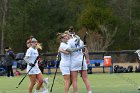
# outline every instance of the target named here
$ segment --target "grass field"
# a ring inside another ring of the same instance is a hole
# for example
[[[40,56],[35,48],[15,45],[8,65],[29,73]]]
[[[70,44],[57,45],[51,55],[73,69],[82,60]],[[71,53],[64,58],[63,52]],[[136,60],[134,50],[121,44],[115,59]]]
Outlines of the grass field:
[[[92,86],[93,93],[140,93],[137,89],[140,84],[140,73],[127,73],[115,74],[103,73],[105,74],[99,73],[95,73],[97,74],[92,74],[88,75],[89,77],[90,82]],[[2,76],[0,78],[0,93],[28,93],[27,89],[28,87],[29,80],[27,76],[24,81],[22,83],[18,89],[16,87],[23,76],[16,76],[12,78],[9,78]],[[53,92],[51,93],[64,93],[63,90],[63,79],[61,75],[59,74],[57,74],[54,87],[53,88]],[[77,93],[86,93],[86,90],[84,84],[79,75],[78,80],[78,88],[79,92]],[[50,75],[44,75],[44,77],[49,77],[49,81],[50,83],[49,88],[50,88],[54,74]],[[70,90],[70,93],[72,93],[72,87]]]

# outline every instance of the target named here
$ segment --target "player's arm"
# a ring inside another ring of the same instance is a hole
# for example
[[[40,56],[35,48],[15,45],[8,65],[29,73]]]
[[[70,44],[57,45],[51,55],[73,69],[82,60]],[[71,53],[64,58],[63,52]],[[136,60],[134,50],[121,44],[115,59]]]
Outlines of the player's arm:
[[[29,56],[26,56],[22,59],[26,60],[24,61],[29,64],[30,63],[29,58]]]
[[[87,65],[88,64],[90,64],[89,52],[86,46],[85,48],[85,54],[84,52],[85,56]]]
[[[31,55],[31,50],[29,49],[27,49],[25,56],[23,59],[25,60],[25,62],[29,64],[30,63],[31,63],[29,59]]]
[[[71,48],[69,47],[65,49],[61,49],[60,47],[59,51],[65,54],[70,54],[68,53],[76,51],[85,47],[83,45],[82,47],[76,48]]]
[[[69,54],[71,53],[63,49],[59,49],[59,52],[61,52],[65,54]]]
[[[73,52],[84,48],[86,45],[83,45],[83,46],[76,48],[67,48],[66,50],[70,52]]]
[[[31,66],[32,67],[36,66],[34,65],[36,64],[30,63],[29,58],[29,56],[25,56],[24,58],[25,62]]]
[[[83,45],[82,47],[76,48],[70,48],[70,47],[65,50],[63,49],[59,49],[59,51],[65,54],[70,54],[68,53],[76,51],[85,47]]]

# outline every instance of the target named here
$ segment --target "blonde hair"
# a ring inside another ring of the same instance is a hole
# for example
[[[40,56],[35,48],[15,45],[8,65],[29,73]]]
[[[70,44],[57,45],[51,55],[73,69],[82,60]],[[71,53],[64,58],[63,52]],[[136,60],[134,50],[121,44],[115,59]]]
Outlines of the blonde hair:
[[[42,44],[41,43],[37,43],[37,44],[36,48],[42,50]]]
[[[70,32],[67,30],[63,32],[65,33],[63,34],[68,34],[69,36]]]

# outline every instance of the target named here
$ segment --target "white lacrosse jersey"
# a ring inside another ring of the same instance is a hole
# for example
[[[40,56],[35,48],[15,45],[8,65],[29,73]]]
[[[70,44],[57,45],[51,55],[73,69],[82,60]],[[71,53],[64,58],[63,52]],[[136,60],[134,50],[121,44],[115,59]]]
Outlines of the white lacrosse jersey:
[[[27,65],[27,72],[30,70],[31,66],[29,66],[29,63],[30,63],[34,64],[35,61],[39,54],[38,55],[38,50],[31,47],[29,48],[28,48],[25,56],[29,57],[28,58],[28,60],[29,62]],[[35,65],[31,70],[29,73],[30,74],[37,74],[41,73],[41,72],[38,66],[38,60]]]
[[[69,66],[70,68],[70,54],[65,54],[61,52],[60,51],[61,56],[60,67],[65,66]],[[59,49],[61,49],[65,50],[69,48],[70,47],[67,43],[61,42],[60,45]]]
[[[83,61],[83,56],[82,49],[79,49],[79,50],[72,52],[71,53],[70,57],[71,55],[71,71],[76,71],[81,70],[82,66],[82,60],[83,62],[83,70],[86,70],[87,68],[87,66],[86,61],[84,56],[84,60]],[[79,43],[77,43],[76,38],[72,38],[74,39],[70,39],[69,42],[69,46],[72,48],[78,48],[84,45],[83,41],[81,40],[80,39]]]

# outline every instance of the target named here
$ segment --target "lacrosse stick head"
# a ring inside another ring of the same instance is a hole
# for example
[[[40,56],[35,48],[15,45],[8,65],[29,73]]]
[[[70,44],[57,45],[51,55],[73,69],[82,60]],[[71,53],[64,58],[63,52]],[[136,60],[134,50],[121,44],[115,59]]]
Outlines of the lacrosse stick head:
[[[136,50],[135,53],[137,53],[139,59],[140,61],[140,49]]]

